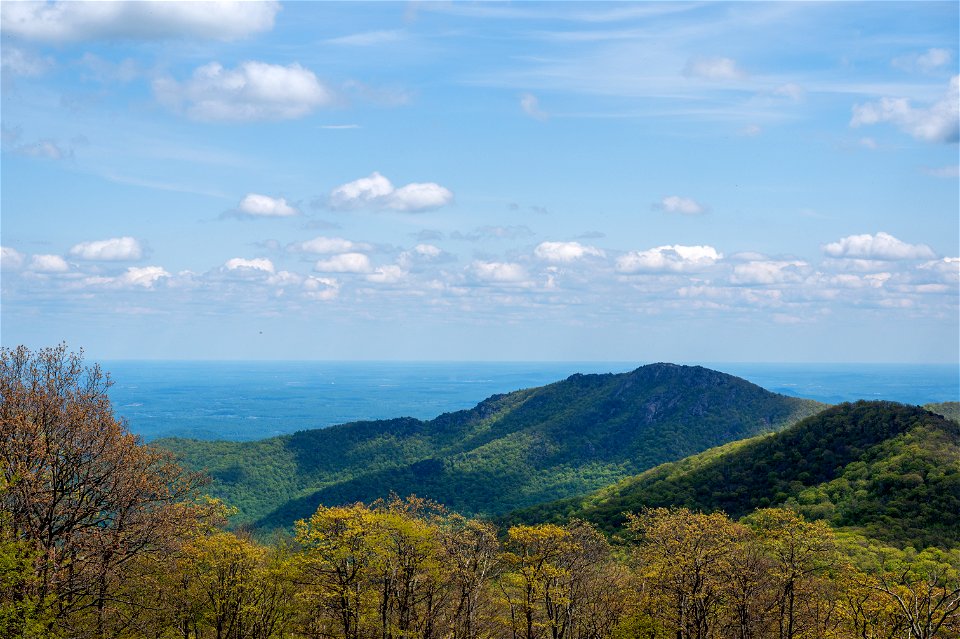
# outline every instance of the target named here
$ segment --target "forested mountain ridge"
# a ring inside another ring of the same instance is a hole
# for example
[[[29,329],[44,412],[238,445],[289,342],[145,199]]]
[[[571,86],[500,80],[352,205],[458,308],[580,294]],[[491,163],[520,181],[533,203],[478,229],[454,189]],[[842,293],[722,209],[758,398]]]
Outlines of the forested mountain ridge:
[[[960,541],[960,424],[924,409],[888,402],[860,402],[837,405],[779,432],[725,445],[674,463],[668,463],[587,495],[536,506],[508,515],[507,521],[544,522],[581,518],[596,523],[610,532],[620,529],[625,520],[624,512],[636,512],[645,507],[678,506],[707,512],[723,511],[733,517],[745,516],[757,508],[782,505],[793,507],[809,519],[823,519],[834,527],[854,529],[873,538],[900,545],[927,546],[956,546]]]
[[[322,504],[368,502],[391,493],[422,495],[466,514],[493,515],[546,501],[581,494],[668,461],[676,460],[718,445],[784,427],[825,407],[821,403],[774,394],[742,379],[701,367],[654,363],[624,374],[576,375],[549,385],[491,397],[471,409],[447,414],[428,421],[407,418],[352,423],[254,442],[206,442],[178,439],[161,440],[155,443],[176,452],[188,467],[209,472],[214,479],[210,492],[241,509],[237,522],[265,527],[288,526],[295,520],[309,516]]]

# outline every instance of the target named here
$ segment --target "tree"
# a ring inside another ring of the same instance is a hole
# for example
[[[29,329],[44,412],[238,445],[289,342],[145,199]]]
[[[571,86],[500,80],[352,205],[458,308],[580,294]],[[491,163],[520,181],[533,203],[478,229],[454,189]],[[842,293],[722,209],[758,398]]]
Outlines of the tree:
[[[452,602],[450,614],[451,638],[456,639],[477,639],[488,634],[482,621],[489,616],[490,599],[488,589],[491,582],[500,572],[499,546],[495,527],[490,523],[466,518],[453,513],[442,522],[441,542],[443,549],[443,563],[449,574]]]
[[[651,617],[661,616],[677,639],[704,639],[715,636],[720,622],[721,606],[730,574],[735,570],[732,561],[735,551],[746,535],[745,527],[731,521],[724,513],[708,514],[693,512],[685,508],[647,508],[639,514],[628,514],[627,528],[638,536],[637,558],[640,574],[652,605],[660,609],[651,611]]]
[[[881,565],[866,583],[868,587],[882,594],[892,605],[901,623],[909,629],[909,637],[919,639],[932,639],[936,637],[960,636],[960,549],[944,550],[929,548],[918,553],[909,547],[905,552],[885,548],[881,555]]]
[[[824,577],[838,562],[833,533],[823,521],[808,522],[797,512],[781,508],[759,509],[744,520],[753,529],[760,544],[772,561],[772,575],[777,596],[776,607],[779,639],[787,639],[824,634],[828,626],[836,624],[836,617],[832,609],[838,599],[828,592],[836,585]]]
[[[65,627],[73,637],[107,636],[132,621],[129,613],[117,614],[124,603],[118,596],[126,571],[138,557],[161,552],[165,545],[206,515],[205,505],[195,500],[201,477],[182,471],[169,453],[143,445],[112,412],[107,392],[111,382],[98,366],[85,366],[82,353],[69,353],[65,345],[33,352],[23,346],[0,350],[0,478],[6,489],[0,494],[6,540],[25,545],[31,553],[35,579],[20,582],[13,597],[35,602],[38,615],[49,618],[47,633]]]

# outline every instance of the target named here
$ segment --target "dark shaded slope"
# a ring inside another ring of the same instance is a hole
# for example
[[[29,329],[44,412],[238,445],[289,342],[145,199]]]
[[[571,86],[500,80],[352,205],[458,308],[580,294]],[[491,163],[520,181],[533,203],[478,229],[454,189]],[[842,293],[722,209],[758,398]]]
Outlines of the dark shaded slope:
[[[949,545],[960,541],[960,425],[920,408],[887,402],[860,402],[833,407],[778,433],[728,445],[672,464],[666,464],[585,497],[573,498],[520,511],[508,517],[510,521],[556,521],[575,516],[595,522],[613,533],[624,523],[624,512],[659,506],[680,506],[707,511],[722,510],[737,518],[759,507],[791,503],[809,517],[827,519],[832,525],[859,528],[873,537],[895,543]]]
[[[371,500],[393,493],[426,496],[465,513],[491,515],[528,505],[585,492],[654,466],[736,439],[774,430],[823,408],[819,403],[771,393],[742,379],[700,367],[653,364],[625,374],[577,375],[547,386],[492,397],[471,410],[447,414],[430,421],[406,419],[348,424],[260,442],[236,444],[217,453],[218,443],[171,441],[164,444],[184,454],[191,468],[211,468],[215,494],[241,507],[243,519],[267,527],[290,525],[297,518],[309,516],[318,505]],[[271,489],[249,485],[252,475],[269,482]],[[281,469],[270,477],[269,468]]]

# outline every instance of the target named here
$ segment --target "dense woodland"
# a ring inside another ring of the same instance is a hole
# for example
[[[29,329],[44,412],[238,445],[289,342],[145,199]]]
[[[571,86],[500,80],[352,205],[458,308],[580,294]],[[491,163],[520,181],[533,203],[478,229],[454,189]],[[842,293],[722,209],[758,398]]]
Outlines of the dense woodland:
[[[652,364],[624,374],[576,375],[550,385],[491,397],[469,410],[445,414],[427,422],[410,418],[344,424],[255,442],[213,442],[176,439],[155,442],[179,455],[187,467],[209,473],[213,479],[209,492],[240,510],[234,521],[261,529],[290,528],[295,520],[309,517],[320,504],[367,503],[389,496],[391,491],[404,495],[416,493],[467,515],[498,516],[515,509],[589,492],[668,461],[674,461],[728,442],[778,430],[826,407],[818,402],[775,394],[737,377],[696,366]]]
[[[583,519],[498,526],[488,521],[456,514],[428,499],[395,496],[367,504],[321,505],[287,532],[265,538],[225,527],[232,508],[208,496],[204,478],[177,465],[167,450],[145,446],[112,417],[104,374],[61,347],[33,353],[25,349],[3,350],[0,363],[0,637],[243,639],[247,638],[428,639],[775,638],[954,639],[960,635],[960,551],[951,537],[933,538],[926,549],[903,537],[878,542],[868,526],[831,528],[832,518],[803,510],[798,501],[762,508],[744,506],[733,518],[717,510],[639,506],[611,536]],[[928,413],[881,402],[836,409],[817,424],[835,431],[830,448],[837,454],[860,433],[875,442],[850,455],[856,463],[879,447],[911,448],[934,436],[948,471],[960,462],[949,450],[958,440],[956,426]],[[867,481],[853,492],[866,505],[879,498],[870,491],[916,484]],[[928,501],[957,485],[926,480],[936,469],[916,470]],[[728,447],[740,452],[778,436]],[[957,527],[957,511],[940,513],[948,526]],[[828,484],[844,475],[833,471],[817,477]],[[688,465],[703,469],[715,455]]]

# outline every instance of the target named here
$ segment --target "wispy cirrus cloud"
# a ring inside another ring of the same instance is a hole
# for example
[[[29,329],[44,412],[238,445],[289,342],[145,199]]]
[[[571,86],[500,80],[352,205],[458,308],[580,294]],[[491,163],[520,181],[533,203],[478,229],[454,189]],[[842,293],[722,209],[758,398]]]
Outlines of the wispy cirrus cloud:
[[[746,77],[746,73],[740,69],[737,63],[734,59],[726,57],[699,57],[689,59],[683,70],[683,74],[688,77],[716,81],[723,81],[738,80]]]

